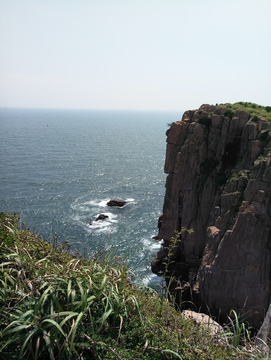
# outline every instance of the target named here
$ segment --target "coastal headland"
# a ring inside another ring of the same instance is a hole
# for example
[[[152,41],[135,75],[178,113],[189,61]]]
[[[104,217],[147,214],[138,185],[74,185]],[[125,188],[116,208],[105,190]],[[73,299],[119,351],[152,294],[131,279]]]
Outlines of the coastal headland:
[[[270,107],[264,107],[249,103],[218,105],[202,105],[199,109],[186,111],[183,115],[182,121],[172,123],[167,133],[167,147],[165,165],[165,171],[168,175],[166,182],[166,192],[158,237],[164,240],[165,246],[152,261],[152,269],[155,274],[163,273],[169,278],[174,279],[171,285],[178,306],[184,309],[190,301],[195,305],[222,320],[234,309],[238,314],[242,314],[242,319],[259,328],[263,321],[271,299],[271,149]]]

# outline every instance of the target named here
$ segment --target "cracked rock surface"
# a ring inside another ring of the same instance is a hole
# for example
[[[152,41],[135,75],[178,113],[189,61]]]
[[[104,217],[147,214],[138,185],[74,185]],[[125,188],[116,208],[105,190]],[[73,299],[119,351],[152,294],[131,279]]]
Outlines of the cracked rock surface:
[[[227,316],[232,308],[243,315],[245,320],[258,327],[260,326],[270,302],[271,268],[271,134],[270,124],[262,117],[251,117],[249,113],[238,110],[231,118],[226,116],[226,109],[211,105],[203,105],[197,110],[185,112],[181,121],[173,123],[167,133],[167,146],[165,166],[167,177],[162,221],[158,237],[164,239],[165,249],[169,246],[176,230],[181,232],[181,240],[171,256],[170,272],[180,282],[189,286],[191,294],[195,296],[198,306],[205,306],[216,314]],[[162,260],[166,256],[165,251],[153,260],[152,268],[155,273],[166,270]],[[189,233],[186,229],[193,229],[194,233]]]

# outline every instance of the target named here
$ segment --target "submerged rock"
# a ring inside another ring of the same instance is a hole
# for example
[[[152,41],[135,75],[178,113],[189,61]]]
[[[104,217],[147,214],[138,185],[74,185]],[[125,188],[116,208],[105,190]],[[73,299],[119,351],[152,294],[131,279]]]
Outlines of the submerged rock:
[[[208,307],[214,315],[220,314],[220,319],[226,318],[232,308],[239,314],[244,313],[244,319],[259,328],[271,301],[271,139],[270,124],[262,117],[251,117],[249,113],[237,111],[231,115],[225,108],[209,105],[202,105],[199,110],[185,111],[182,121],[174,122],[167,132],[167,146],[165,166],[167,177],[162,219],[158,237],[164,240],[166,249],[172,243],[172,237],[176,236],[175,230],[181,232],[180,239],[170,258],[170,266],[166,269],[182,283],[189,284],[191,289],[191,299],[200,307]],[[163,259],[166,255],[159,252],[152,264],[153,273],[165,270]],[[192,233],[187,229],[194,229]]]
[[[126,203],[126,201],[119,199],[110,199],[107,203],[108,206],[113,207],[123,207]]]
[[[94,220],[97,221],[104,220],[108,218],[108,215],[102,214],[101,214]]]

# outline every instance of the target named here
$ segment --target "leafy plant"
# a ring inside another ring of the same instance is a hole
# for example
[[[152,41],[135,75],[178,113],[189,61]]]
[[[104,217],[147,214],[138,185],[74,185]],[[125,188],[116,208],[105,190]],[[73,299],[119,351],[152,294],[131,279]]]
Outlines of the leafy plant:
[[[234,347],[236,347],[241,344],[241,340],[245,338],[246,336],[246,328],[244,322],[240,323],[236,312],[233,310],[231,310],[229,315],[228,317],[230,324],[227,328],[228,328],[229,332],[227,333],[226,334],[230,340],[230,341]],[[232,320],[231,315],[233,315],[233,319]]]
[[[259,119],[258,120],[258,116],[254,115],[251,120],[252,122],[257,123],[258,123]]]
[[[224,116],[229,118],[232,119],[235,114],[235,111],[231,110],[232,109],[227,109],[224,114]]]
[[[94,258],[86,259],[79,254],[68,254],[65,250],[65,244],[51,244],[27,230],[23,230],[18,227],[18,216],[3,212],[0,217],[0,344],[1,360],[31,359],[36,360],[55,359],[59,360],[114,359],[129,360],[136,359],[140,360],[177,359],[187,360],[198,359],[206,360],[225,359],[250,359],[252,353],[237,349],[212,337],[210,333],[190,320],[184,319],[181,313],[176,311],[166,296],[162,298],[156,291],[144,286],[140,288],[129,280],[128,261],[116,258],[114,249],[109,252],[99,254]],[[173,253],[180,240],[178,232],[172,240],[172,247],[169,251],[169,265]],[[237,326],[236,337],[240,333]]]

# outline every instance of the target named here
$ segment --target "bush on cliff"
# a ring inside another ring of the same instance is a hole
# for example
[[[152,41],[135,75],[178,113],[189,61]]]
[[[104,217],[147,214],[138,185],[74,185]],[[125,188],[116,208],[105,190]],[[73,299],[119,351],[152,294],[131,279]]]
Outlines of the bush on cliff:
[[[270,124],[271,122],[271,106],[264,106],[249,102],[238,102],[233,104],[229,103],[221,104],[219,106],[227,108],[226,113],[227,111],[226,115],[229,114],[231,118],[233,117],[236,110],[242,110],[247,112],[251,114],[251,117],[255,116],[255,117],[259,116],[263,116]]]
[[[139,289],[130,280],[126,265],[114,258],[114,254],[98,253],[95,259],[87,259],[71,254],[69,245],[65,242],[60,245],[50,243],[29,231],[20,229],[18,223],[19,217],[15,214],[1,213],[0,218],[0,347],[1,359],[51,359],[123,359],[187,359],[251,359],[262,358],[261,354],[248,344],[240,350],[231,346],[219,336],[213,335],[205,328],[199,326],[191,320],[187,320],[164,299],[151,289],[145,288]]]

